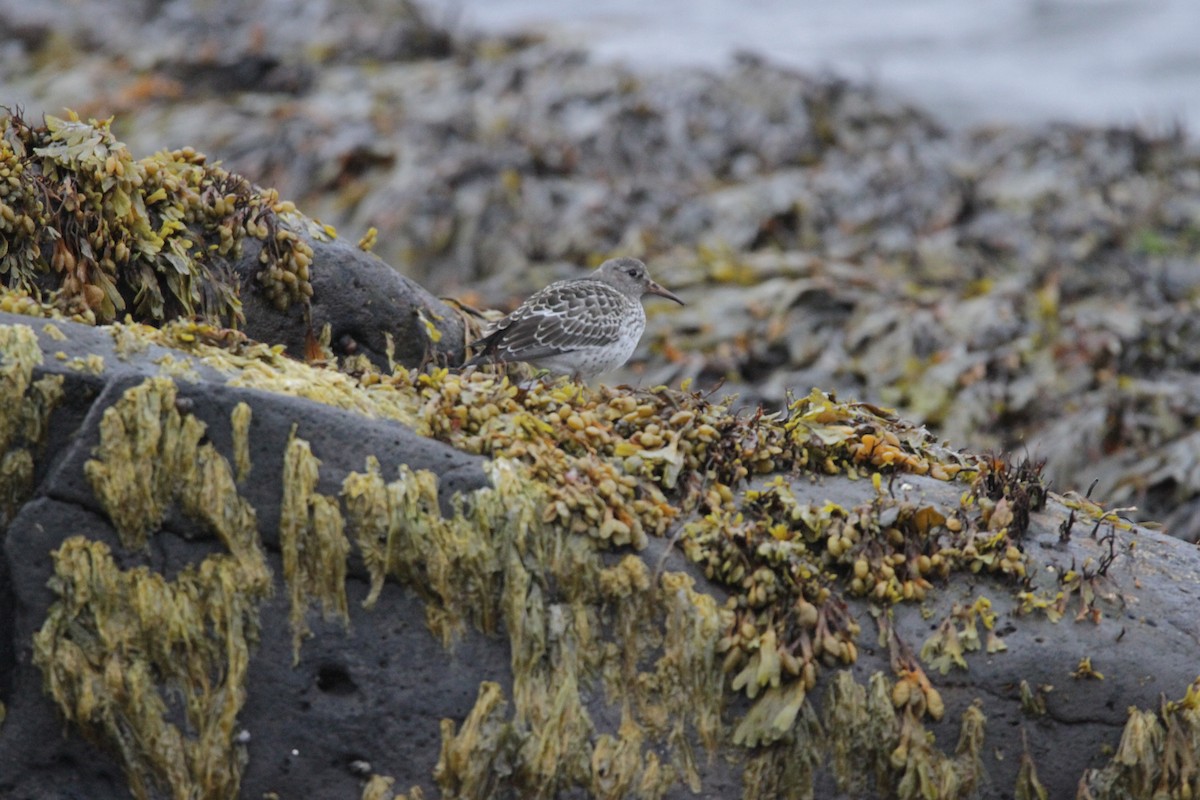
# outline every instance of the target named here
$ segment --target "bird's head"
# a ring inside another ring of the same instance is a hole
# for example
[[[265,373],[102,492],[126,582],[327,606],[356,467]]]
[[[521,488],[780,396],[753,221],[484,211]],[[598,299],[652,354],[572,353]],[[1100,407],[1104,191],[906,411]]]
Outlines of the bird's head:
[[[643,262],[635,258],[623,257],[606,260],[594,273],[594,277],[616,288],[629,297],[636,299],[645,294],[653,294],[662,296],[684,306],[684,302],[680,298],[651,279]]]

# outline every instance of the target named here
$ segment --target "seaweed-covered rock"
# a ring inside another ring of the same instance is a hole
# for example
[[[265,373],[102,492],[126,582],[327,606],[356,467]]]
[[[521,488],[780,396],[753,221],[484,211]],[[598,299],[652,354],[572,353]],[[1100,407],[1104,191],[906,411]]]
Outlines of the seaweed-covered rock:
[[[332,229],[305,218],[291,204],[208,161],[190,148],[134,161],[128,149],[112,136],[109,123],[50,118],[44,127],[32,127],[16,114],[0,118],[0,249],[9,310],[31,299],[53,310],[85,321],[105,323],[128,317],[151,325],[193,315],[214,324],[242,327],[254,338],[285,346],[296,358],[310,355],[325,332],[336,355],[360,355],[385,368],[391,358],[411,367],[432,360],[462,360],[464,322],[447,306],[373,256],[338,239]]]
[[[882,409],[813,392],[776,415],[744,415],[693,392],[512,384],[482,371],[460,376],[441,369],[349,374],[308,366],[206,324],[97,327],[4,315],[0,322],[5,414],[0,419],[7,514],[0,600],[1,787],[8,796],[320,796],[413,797],[439,790],[450,796],[801,796],[1000,797],[1068,794],[1081,784],[1095,797],[1142,797],[1194,789],[1200,747],[1194,650],[1197,626],[1188,587],[1200,570],[1194,547],[1132,525],[1081,496],[1049,494],[1035,466],[953,451]]]

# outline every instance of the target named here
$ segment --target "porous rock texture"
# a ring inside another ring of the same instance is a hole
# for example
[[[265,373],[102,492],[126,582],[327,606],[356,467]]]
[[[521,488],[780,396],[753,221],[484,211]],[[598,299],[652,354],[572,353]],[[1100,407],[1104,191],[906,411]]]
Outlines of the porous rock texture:
[[[833,442],[889,418],[859,406],[856,426],[835,424],[845,405],[798,402],[788,420],[737,420],[695,405],[731,438],[753,431],[767,452],[788,429],[820,466],[734,483],[731,503],[680,514],[661,535],[605,542],[582,516],[545,513],[554,502],[508,459],[486,462],[370,411],[368,387],[346,390],[363,408],[295,396],[297,369],[320,386],[319,371],[267,354],[228,364],[208,351],[167,348],[157,332],[1,315],[6,385],[17,388],[4,412],[7,450],[33,459],[28,479],[4,484],[10,506],[0,570],[0,794],[16,798],[140,796],[390,797],[402,789],[452,797],[890,797],[1071,796],[1082,782],[1095,797],[1149,797],[1157,786],[1181,796],[1197,779],[1196,590],[1200,556],[1189,544],[1130,525],[1079,496],[1046,498],[1034,475],[942,451],[899,420],[886,425],[906,446],[894,451],[879,442],[843,464]],[[181,634],[152,628],[114,646],[110,662],[79,664],[70,653],[97,653],[95,638],[145,624],[137,592],[186,584],[211,616],[174,654],[182,663],[214,647],[203,678],[180,681],[161,660],[147,678],[165,706],[147,723],[132,700],[153,640]],[[235,696],[240,646],[245,647],[244,702],[207,748],[181,760],[168,742],[194,743]],[[248,599],[245,627],[224,627],[219,588],[192,577],[201,563],[243,578],[222,596]],[[379,503],[403,521],[388,534],[388,579],[377,584],[369,526]],[[102,619],[99,574],[135,585],[112,628]],[[154,473],[150,496],[104,483],[124,458]],[[186,471],[193,460],[210,466],[191,477],[214,506],[205,510],[155,464]],[[630,390],[602,390],[607,407],[560,388],[580,415],[620,405]],[[224,529],[215,507],[252,510],[249,539]],[[492,385],[484,375],[425,381],[454,396]],[[915,473],[946,471],[995,476],[991,487]],[[253,371],[289,374],[271,390],[244,386]],[[741,517],[788,521],[756,540]],[[942,573],[907,567],[929,553],[957,566]],[[808,551],[829,571],[808,584],[799,577]],[[645,448],[621,466],[628,474],[666,454]],[[129,516],[141,501],[161,507],[158,520]],[[813,607],[814,618],[784,625],[788,608]],[[750,577],[733,579],[721,559],[749,563]],[[52,673],[70,698],[61,708],[49,694]],[[147,724],[178,739],[128,736]],[[215,490],[236,466],[236,496]],[[413,489],[422,474],[436,476],[437,492]],[[270,592],[255,587],[260,561],[269,570]],[[903,598],[892,572],[925,599]],[[771,560],[774,547],[792,546],[788,561]],[[936,451],[949,466],[918,466]],[[681,447],[691,422],[676,415]],[[802,652],[824,638],[824,655]],[[185,703],[203,708],[185,723]],[[792,675],[788,656],[806,666]]]

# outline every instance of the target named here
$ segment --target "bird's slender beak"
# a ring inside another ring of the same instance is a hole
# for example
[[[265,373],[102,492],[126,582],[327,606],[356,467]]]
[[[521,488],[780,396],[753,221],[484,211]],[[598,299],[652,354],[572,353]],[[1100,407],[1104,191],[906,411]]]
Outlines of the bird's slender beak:
[[[676,295],[659,284],[652,280],[648,280],[646,286],[646,293],[658,295],[671,300],[681,305],[685,305],[684,301]]]

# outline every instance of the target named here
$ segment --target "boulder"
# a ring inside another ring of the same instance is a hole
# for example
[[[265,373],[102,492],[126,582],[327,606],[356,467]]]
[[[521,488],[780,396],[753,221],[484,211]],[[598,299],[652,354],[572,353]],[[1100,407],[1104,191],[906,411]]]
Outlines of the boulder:
[[[1035,465],[953,451],[884,410],[814,392],[776,415],[737,413],[692,391],[514,384],[485,372],[403,371],[352,376],[295,362],[275,350],[200,323],[100,326],[0,315],[6,531],[0,569],[0,793],[7,797],[311,796],[594,797],[1064,797],[1084,786],[1091,797],[1185,796],[1198,782],[1195,585],[1200,563],[1195,547],[1127,522],[1082,496],[1049,494]]]
[[[386,370],[393,361],[412,368],[428,362],[462,363],[466,324],[456,312],[361,247],[340,240],[333,229],[307,218],[272,190],[255,186],[188,147],[138,159],[110,132],[110,122],[49,118],[43,126],[30,125],[17,112],[0,115],[0,230],[0,257],[4,257],[5,310],[39,305],[33,298],[45,298],[56,310],[95,324],[127,319],[157,325],[182,317],[198,317],[212,324],[239,327],[255,339],[282,345],[295,358],[357,355]]]

